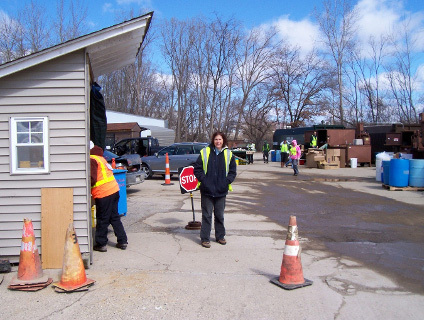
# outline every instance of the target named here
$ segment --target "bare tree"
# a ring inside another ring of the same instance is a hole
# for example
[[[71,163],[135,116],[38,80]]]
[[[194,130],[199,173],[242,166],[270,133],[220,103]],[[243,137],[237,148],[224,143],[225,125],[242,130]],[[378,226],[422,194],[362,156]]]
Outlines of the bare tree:
[[[248,99],[254,88],[268,79],[271,75],[271,68],[270,68],[275,51],[273,49],[280,45],[277,43],[272,43],[276,34],[275,29],[268,30],[252,29],[247,36],[240,41],[240,45],[237,51],[236,64],[236,75],[241,92],[241,100],[240,105],[237,110],[238,111],[238,115],[236,123],[234,139],[237,140],[240,133],[241,133],[242,121],[242,116],[247,105]]]
[[[414,101],[415,99],[416,76],[413,69],[414,63],[414,54],[413,56],[415,42],[409,29],[408,22],[405,22],[398,42],[393,36],[391,41],[394,48],[394,62],[387,65],[387,78],[389,82],[392,99],[396,105],[396,111],[401,122],[406,123],[416,123],[418,120],[418,116]]]
[[[353,50],[354,45],[355,27],[357,18],[357,14],[353,8],[349,0],[324,0],[324,11],[322,14],[316,13],[316,17],[324,37],[324,41],[329,53],[332,58],[335,65],[337,77],[338,105],[338,116],[342,125],[344,121],[343,93],[344,94],[343,68],[348,56]]]
[[[303,57],[301,57],[299,48],[292,47],[286,44],[284,47],[280,48],[272,68],[273,71],[272,80],[275,98],[282,104],[284,109],[282,112],[288,116],[288,124],[294,127],[298,127],[305,124],[305,122],[313,119],[313,117],[319,115],[321,111],[319,107],[325,90],[328,86],[328,81],[329,75],[325,67],[324,62],[320,60],[314,51]]]
[[[245,111],[243,114],[243,119],[244,123],[242,127],[244,136],[250,141],[254,141],[256,145],[260,145],[263,141],[272,138],[272,131],[275,126],[276,121],[271,117],[270,112],[273,108],[275,97],[270,89],[265,83],[260,85],[256,86],[247,102]]]
[[[65,8],[65,0],[59,0],[57,4],[56,12],[57,12],[55,21],[53,22],[57,34],[58,42],[61,43],[74,38],[80,36],[87,31],[85,22],[88,16],[87,11],[87,5],[78,0],[69,0],[68,6],[69,7]]]
[[[0,63],[4,63],[15,59],[19,57],[19,50],[18,50],[20,39],[21,30],[21,25],[14,18],[10,17],[3,13],[0,13]]]
[[[49,20],[46,14],[46,10],[41,4],[37,3],[33,0],[31,0],[27,6],[25,6],[24,10],[19,13],[18,19],[25,29],[25,40],[27,44],[26,46],[28,50],[32,53],[37,52],[48,47],[52,44],[50,35],[51,29],[49,26]]]
[[[177,110],[176,115],[176,141],[180,141],[183,139],[184,129],[186,126],[186,115],[189,96],[189,86],[192,80],[192,66],[191,61],[194,37],[196,31],[193,27],[192,21],[187,22],[183,21],[179,21],[175,19],[171,19],[168,23],[164,24],[161,30],[162,40],[162,51],[166,62],[171,72],[173,81],[177,92],[176,99]]]

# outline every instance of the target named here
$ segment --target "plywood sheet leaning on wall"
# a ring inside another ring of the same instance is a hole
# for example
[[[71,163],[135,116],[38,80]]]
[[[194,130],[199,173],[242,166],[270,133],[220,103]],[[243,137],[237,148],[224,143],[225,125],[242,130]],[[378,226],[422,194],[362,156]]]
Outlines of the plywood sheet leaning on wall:
[[[58,269],[62,268],[64,248],[66,232],[68,226],[73,220],[73,188],[41,188],[41,251],[42,269]]]

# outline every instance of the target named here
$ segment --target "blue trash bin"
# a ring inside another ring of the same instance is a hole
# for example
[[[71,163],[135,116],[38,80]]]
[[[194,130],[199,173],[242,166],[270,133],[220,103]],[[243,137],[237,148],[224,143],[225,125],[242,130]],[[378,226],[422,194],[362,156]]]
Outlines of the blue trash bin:
[[[118,214],[121,215],[126,216],[127,210],[127,202],[126,181],[126,174],[127,170],[119,169],[113,169],[113,173],[116,180],[119,186],[119,194],[120,196],[118,204]]]

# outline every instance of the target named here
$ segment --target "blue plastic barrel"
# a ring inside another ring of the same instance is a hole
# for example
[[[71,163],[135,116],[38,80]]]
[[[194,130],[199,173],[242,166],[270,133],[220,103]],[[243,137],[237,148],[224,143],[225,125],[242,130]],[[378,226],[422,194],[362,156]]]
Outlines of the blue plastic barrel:
[[[281,151],[280,150],[276,150],[276,162],[281,162]]]
[[[409,172],[409,186],[418,187],[424,187],[424,159],[411,159],[409,163],[410,163]]]
[[[270,153],[271,158],[271,162],[276,162],[276,154],[275,150],[271,150]]]
[[[384,185],[389,185],[390,167],[390,160],[385,160],[383,161],[382,162],[382,180]]]
[[[120,196],[118,204],[118,214],[126,216],[127,210],[127,202],[126,181],[126,174],[127,170],[119,169],[113,169],[113,173],[116,180],[119,186],[119,194]]]
[[[409,160],[407,159],[391,159],[390,162],[389,184],[390,186],[399,187],[407,187],[409,182]]]

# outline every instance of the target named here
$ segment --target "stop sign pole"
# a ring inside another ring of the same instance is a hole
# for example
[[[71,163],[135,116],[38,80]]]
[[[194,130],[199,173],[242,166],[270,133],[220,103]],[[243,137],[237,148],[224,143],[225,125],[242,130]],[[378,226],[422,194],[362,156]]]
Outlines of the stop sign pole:
[[[187,166],[189,167],[184,167],[180,172],[179,176],[180,188],[182,193],[186,193],[189,192],[190,194],[192,209],[193,217],[193,221],[188,222],[187,226],[184,228],[191,230],[200,229],[201,227],[201,222],[197,221],[195,221],[195,215],[193,197],[193,193],[191,193],[197,189],[197,187],[198,181],[194,174],[194,167],[192,166]]]

